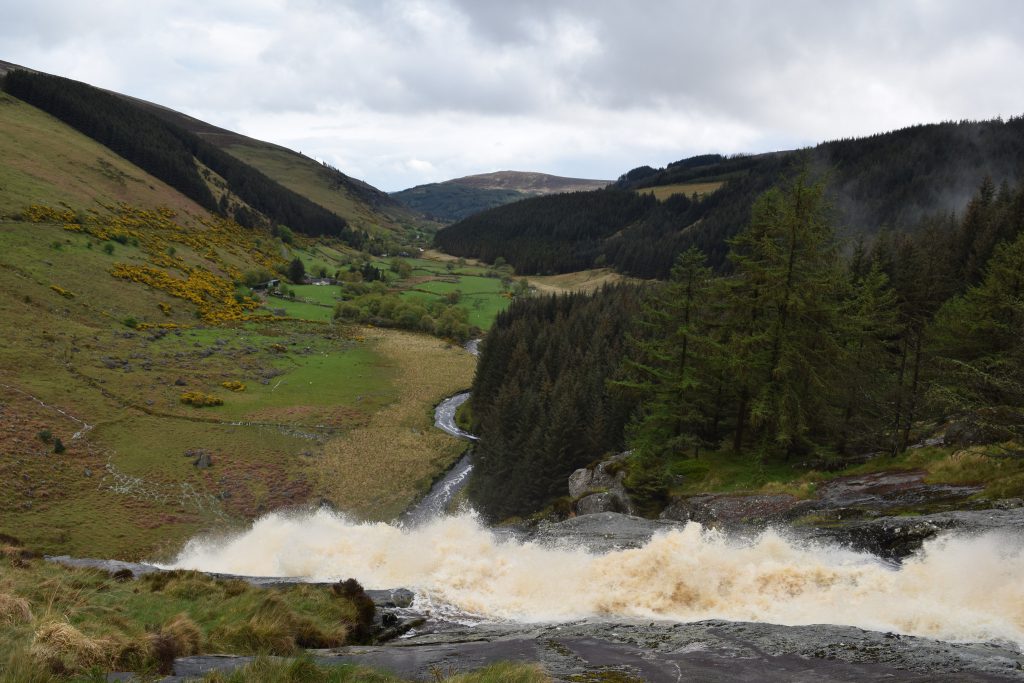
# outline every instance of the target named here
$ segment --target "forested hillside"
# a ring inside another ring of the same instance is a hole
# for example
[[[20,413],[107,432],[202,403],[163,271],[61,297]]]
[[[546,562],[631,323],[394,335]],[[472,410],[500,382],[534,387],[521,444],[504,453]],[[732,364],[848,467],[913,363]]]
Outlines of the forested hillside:
[[[439,247],[453,254],[487,260],[501,255],[522,273],[561,272],[603,264],[637,277],[667,277],[676,256],[694,245],[704,252],[712,269],[728,268],[726,242],[747,223],[754,200],[768,188],[794,176],[798,169],[808,169],[813,179],[823,181],[827,197],[835,210],[833,221],[841,238],[876,235],[884,227],[901,233],[915,233],[930,216],[962,210],[982,179],[1014,183],[1024,177],[1024,118],[1018,117],[1005,121],[963,122],[916,126],[865,138],[833,141],[805,150],[728,158],[713,154],[678,161],[661,170],[642,166],[623,175],[615,185],[623,191],[692,183],[723,183],[719,189],[696,198],[677,195],[662,205],[648,204],[640,215],[623,225],[618,215],[603,219],[595,208],[595,219],[577,236],[563,230],[556,242],[563,253],[556,259],[538,259],[531,244],[519,236],[553,230],[562,221],[549,219],[554,211],[568,217],[589,201],[599,204],[606,198],[597,191],[567,200],[556,208],[535,198],[478,214],[438,232],[435,241]]]
[[[743,230],[728,241],[727,274],[714,274],[705,255],[693,247],[676,259],[668,282],[648,287],[640,307],[621,291],[571,303],[574,314],[554,315],[560,304],[539,300],[511,307],[484,348],[472,403],[481,438],[481,475],[474,499],[492,515],[522,514],[523,487],[536,509],[566,493],[565,476],[588,457],[627,445],[633,449],[627,482],[647,513],[658,511],[674,482],[703,470],[708,452],[761,469],[778,462],[790,467],[835,467],[868,453],[898,454],[944,425],[968,443],[999,443],[1024,437],[1024,190],[983,182],[961,218],[947,217],[925,222],[913,236],[884,232],[870,243],[858,243],[848,258],[841,252],[826,186],[804,173],[760,195]],[[632,422],[598,421],[584,452],[519,444],[490,416],[499,411],[533,426],[589,401],[614,408],[612,415],[632,414]],[[547,363],[548,343],[588,354],[592,348],[603,349],[605,364]],[[581,312],[590,310],[612,318],[617,329],[628,331],[629,344],[609,346]],[[539,343],[535,319],[548,310],[548,317],[561,322],[558,334]],[[568,378],[590,390],[568,395],[550,391]],[[1024,491],[1024,476],[1008,485]]]
[[[500,315],[485,340],[473,387],[473,415],[482,439],[476,451],[471,497],[485,513],[499,518],[531,512],[564,493],[565,479],[571,472],[622,446],[623,428],[629,416],[630,406],[608,391],[606,384],[626,349],[626,337],[631,318],[637,312],[640,293],[635,287],[619,286],[588,295],[579,294],[518,300]]]
[[[352,231],[344,219],[275,182],[256,170],[190,132],[157,116],[125,99],[83,83],[35,72],[12,70],[3,78],[3,88],[7,93],[43,110],[97,141],[178,190],[204,208],[233,218],[245,226],[265,219],[310,235],[338,236],[357,248],[363,244],[366,235]],[[213,173],[222,181],[214,180]],[[233,195],[242,201],[233,201]]]
[[[490,262],[502,256],[520,272],[542,274],[577,271],[592,267],[600,254],[602,242],[614,233],[639,220],[654,209],[657,203],[653,197],[622,190],[600,190],[592,192],[579,192],[539,197],[503,206],[470,217],[439,232],[434,241],[445,252],[461,255],[473,252],[477,258]]]

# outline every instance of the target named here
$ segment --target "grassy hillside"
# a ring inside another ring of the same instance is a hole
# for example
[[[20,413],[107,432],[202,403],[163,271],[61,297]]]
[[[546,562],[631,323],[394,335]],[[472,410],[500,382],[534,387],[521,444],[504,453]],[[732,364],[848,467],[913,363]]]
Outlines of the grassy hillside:
[[[709,194],[719,189],[724,183],[724,181],[713,181],[711,182],[693,182],[672,184],[640,189],[637,191],[646,194],[651,194],[656,197],[659,201],[663,201],[674,195],[697,196],[701,196]]]
[[[19,211],[31,204],[64,205],[76,211],[127,201],[144,208],[168,207],[180,212],[195,215],[206,213],[194,202],[186,198],[169,186],[53,117],[0,91],[0,155],[3,159],[0,169],[0,213],[8,215]]]
[[[347,220],[353,227],[379,237],[407,244],[422,242],[435,226],[416,213],[375,188],[347,177],[339,171],[286,148],[239,136],[223,149],[256,168],[283,185]],[[221,136],[213,139],[227,141]]]
[[[388,238],[405,243],[422,240],[423,235],[436,229],[436,225],[383,192],[364,182],[350,177],[338,170],[290,149],[251,138],[213,125],[169,108],[134,98],[128,99],[162,118],[180,126],[250,165],[284,186],[345,219],[354,228],[382,238]]]
[[[371,246],[379,252],[397,251],[397,246],[425,242],[425,234],[435,230],[435,225],[370,185],[288,149],[224,130],[166,107],[0,62],[0,77],[6,77],[5,90],[44,109],[161,178],[205,208],[234,217],[244,225],[279,223],[309,234],[343,234],[350,243],[362,246],[363,232],[375,238]],[[119,126],[109,127],[103,122],[117,119]]]
[[[474,360],[464,351],[435,338],[342,325],[298,309],[275,316],[279,301],[263,301],[238,284],[250,272],[274,272],[296,253],[353,257],[352,249],[334,241],[285,242],[264,230],[251,230],[210,214],[166,185],[43,112],[6,96],[0,99],[0,140],[5,161],[0,174],[0,319],[5,342],[0,349],[0,477],[9,485],[0,500],[0,533],[13,534],[41,552],[126,558],[151,558],[175,551],[185,539],[203,531],[231,528],[269,510],[324,500],[375,519],[390,518],[423,493],[436,474],[457,458],[464,444],[431,429],[433,404],[471,383]],[[367,471],[358,490],[347,485],[370,453],[396,462],[386,479]],[[341,479],[326,463],[349,458],[349,476]]]

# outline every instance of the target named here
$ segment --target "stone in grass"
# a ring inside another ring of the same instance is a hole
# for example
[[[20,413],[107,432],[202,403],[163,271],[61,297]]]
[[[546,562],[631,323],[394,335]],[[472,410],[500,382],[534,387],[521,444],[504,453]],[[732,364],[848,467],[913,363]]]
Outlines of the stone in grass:
[[[192,465],[199,469],[206,469],[212,466],[212,455],[209,450],[199,448],[197,449],[187,449],[184,453],[185,457],[193,458]]]

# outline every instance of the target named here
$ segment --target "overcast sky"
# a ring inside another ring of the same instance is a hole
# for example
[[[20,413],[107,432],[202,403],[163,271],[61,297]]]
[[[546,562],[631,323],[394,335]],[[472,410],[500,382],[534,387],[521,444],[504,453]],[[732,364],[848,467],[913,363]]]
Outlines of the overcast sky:
[[[183,0],[10,0],[0,10],[0,59],[80,80],[163,104],[220,126],[296,149],[388,191],[475,173],[509,169],[611,179],[640,164],[659,165],[695,154],[757,152],[803,146],[826,139],[874,133],[921,122],[1024,114],[1024,3],[1017,0],[756,0],[742,1],[466,0],[209,0],[200,3]]]

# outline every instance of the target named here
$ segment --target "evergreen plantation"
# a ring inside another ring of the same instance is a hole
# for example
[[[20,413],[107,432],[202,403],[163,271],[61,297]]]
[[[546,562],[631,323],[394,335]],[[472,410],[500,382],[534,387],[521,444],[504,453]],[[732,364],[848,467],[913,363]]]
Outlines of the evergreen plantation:
[[[804,168],[825,181],[825,192],[834,210],[832,222],[842,237],[870,236],[887,228],[899,233],[915,232],[927,217],[961,210],[983,177],[1014,183],[1024,178],[1024,117],[1005,120],[952,122],[916,126],[863,138],[826,142],[809,149],[747,156],[702,155],[670,164],[662,170],[642,166],[621,176],[613,189],[529,199],[475,214],[438,232],[434,242],[447,253],[489,261],[501,255],[522,274],[547,274],[607,266],[625,274],[645,278],[667,278],[677,256],[693,246],[703,252],[713,270],[728,269],[727,240],[750,221],[752,205],[761,194]],[[721,182],[721,189],[701,196],[674,195],[664,202],[635,202],[626,192],[679,184]]]
[[[107,147],[176,189],[208,210],[233,219],[247,228],[258,224],[283,225],[307,235],[337,237],[356,248],[363,248],[367,235],[352,230],[344,219],[285,187],[186,129],[154,114],[142,106],[122,97],[80,82],[36,72],[12,70],[3,78],[3,88],[6,92],[48,113]],[[221,182],[215,181],[210,171],[218,176]]]
[[[883,232],[869,244],[859,242],[850,257],[842,256],[825,184],[803,172],[758,196],[745,229],[729,240],[726,267],[714,272],[706,255],[692,247],[675,259],[670,280],[636,289],[608,289],[591,298],[577,296],[519,301],[500,317],[484,343],[471,406],[480,440],[472,500],[495,518],[533,513],[565,494],[566,479],[573,470],[625,446],[632,449],[626,482],[645,513],[654,514],[665,504],[672,482],[685,478],[711,452],[758,469],[780,463],[797,468],[836,468],[870,453],[895,454],[952,422],[966,443],[1007,443],[1024,435],[1024,188],[996,187],[986,179],[961,218],[927,220],[912,236]]]

